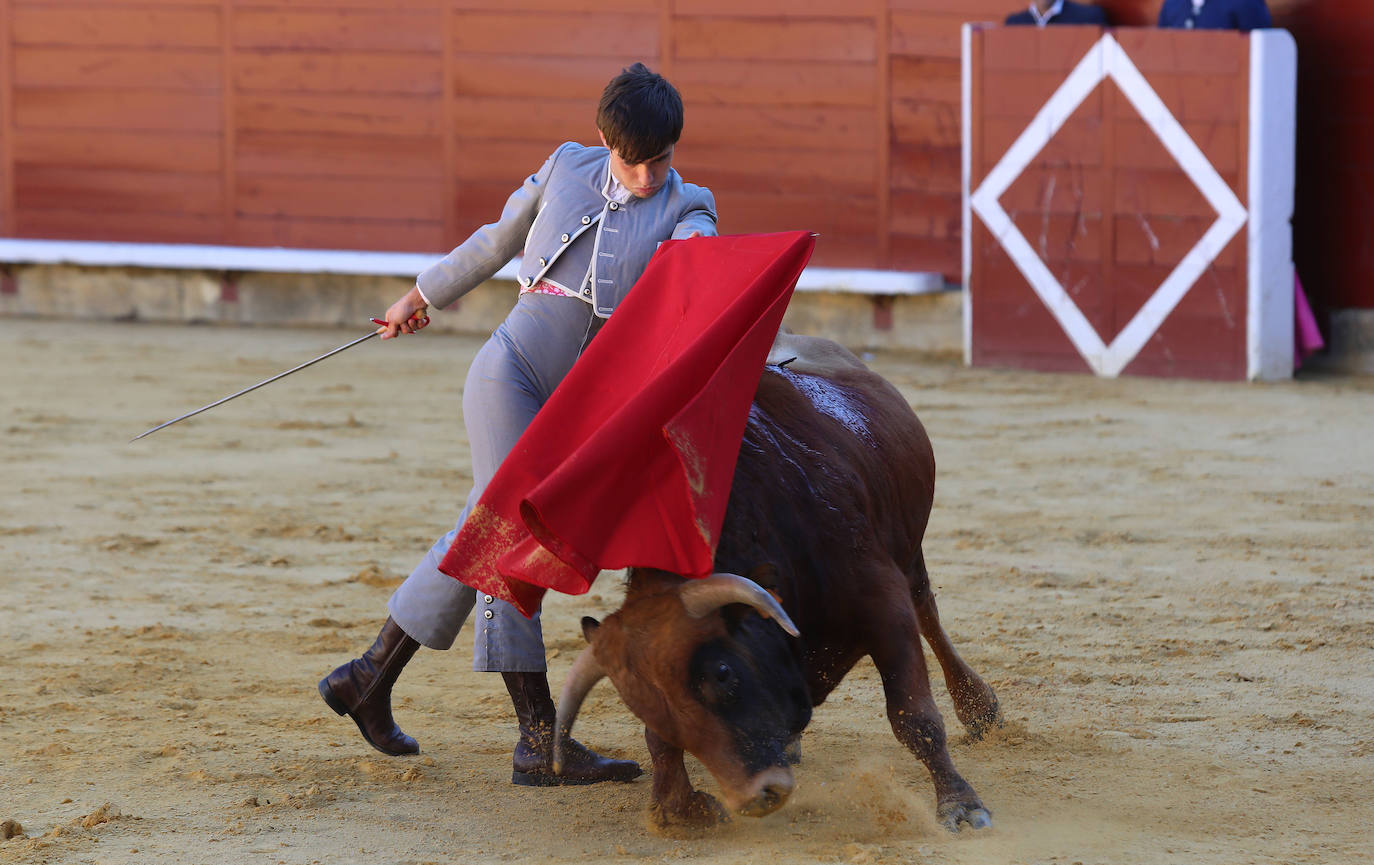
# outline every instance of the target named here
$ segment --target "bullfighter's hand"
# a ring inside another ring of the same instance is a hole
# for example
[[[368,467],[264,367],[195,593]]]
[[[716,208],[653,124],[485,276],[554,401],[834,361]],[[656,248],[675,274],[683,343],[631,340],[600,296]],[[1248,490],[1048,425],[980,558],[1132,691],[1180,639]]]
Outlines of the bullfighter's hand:
[[[378,331],[382,339],[394,338],[402,333],[413,334],[429,324],[430,319],[427,314],[427,304],[417,288],[413,288],[397,301],[386,311],[386,324],[379,326]]]

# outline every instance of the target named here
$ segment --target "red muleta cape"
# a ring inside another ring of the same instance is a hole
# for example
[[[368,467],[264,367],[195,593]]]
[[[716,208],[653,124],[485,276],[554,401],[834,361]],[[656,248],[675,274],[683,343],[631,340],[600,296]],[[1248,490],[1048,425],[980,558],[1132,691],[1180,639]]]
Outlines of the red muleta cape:
[[[797,280],[815,247],[810,231],[706,238],[663,242],[638,282],[540,411],[500,467],[442,561],[439,569],[480,591],[511,602],[527,617],[538,609],[546,588],[575,595],[586,592],[600,570],[648,566],[695,577],[710,573],[744,427],[763,366]]]

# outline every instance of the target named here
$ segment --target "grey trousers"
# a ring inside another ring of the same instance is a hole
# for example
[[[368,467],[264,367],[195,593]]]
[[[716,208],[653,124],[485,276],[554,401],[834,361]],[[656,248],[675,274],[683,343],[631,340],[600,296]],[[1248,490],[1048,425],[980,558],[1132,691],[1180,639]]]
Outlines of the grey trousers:
[[[547,668],[539,614],[528,620],[507,603],[482,594],[437,570],[453,540],[499,466],[604,321],[594,316],[590,305],[576,298],[539,294],[522,294],[510,314],[476,355],[467,375],[463,396],[463,414],[471,452],[473,486],[454,528],[438,540],[388,601],[388,612],[407,634],[430,649],[450,649],[469,614],[477,606],[473,666],[475,671],[544,672]]]

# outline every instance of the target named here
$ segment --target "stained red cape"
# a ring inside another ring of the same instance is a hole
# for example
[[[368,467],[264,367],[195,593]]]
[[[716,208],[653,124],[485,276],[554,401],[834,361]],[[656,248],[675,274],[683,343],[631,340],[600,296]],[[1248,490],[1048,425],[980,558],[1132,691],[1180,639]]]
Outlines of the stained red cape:
[[[485,593],[510,601],[527,616],[537,610],[546,588],[577,595],[586,592],[600,570],[648,566],[696,577],[710,573],[742,435],[764,362],[798,278],[815,244],[811,232],[714,237],[664,242],[637,283],[505,459],[443,559],[439,570]]]

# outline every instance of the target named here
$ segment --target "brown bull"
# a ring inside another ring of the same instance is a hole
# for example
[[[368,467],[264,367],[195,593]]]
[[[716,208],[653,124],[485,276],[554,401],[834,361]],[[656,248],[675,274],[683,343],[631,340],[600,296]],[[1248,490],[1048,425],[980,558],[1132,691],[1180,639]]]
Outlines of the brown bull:
[[[683,763],[683,751],[693,754],[714,776],[730,811],[760,817],[779,808],[791,793],[798,739],[812,713],[863,655],[871,657],[882,678],[890,724],[897,738],[925,764],[935,784],[938,817],[948,828],[990,826],[990,814],[951,762],[942,720],[933,699],[920,639],[924,635],[941,666],[959,719],[975,738],[1000,719],[996,695],[958,655],[940,623],[921,548],[933,495],[934,459],[925,429],[897,390],[842,348],[826,340],[783,334],[772,349],[744,433],[715,563],[721,573],[701,581],[650,569],[631,570],[623,607],[601,622],[582,620],[589,646],[575,663],[559,704],[559,748],[591,686],[607,675],[626,704],[644,723],[654,770],[652,816],[660,824],[711,824],[725,817],[714,797],[693,789]]]

